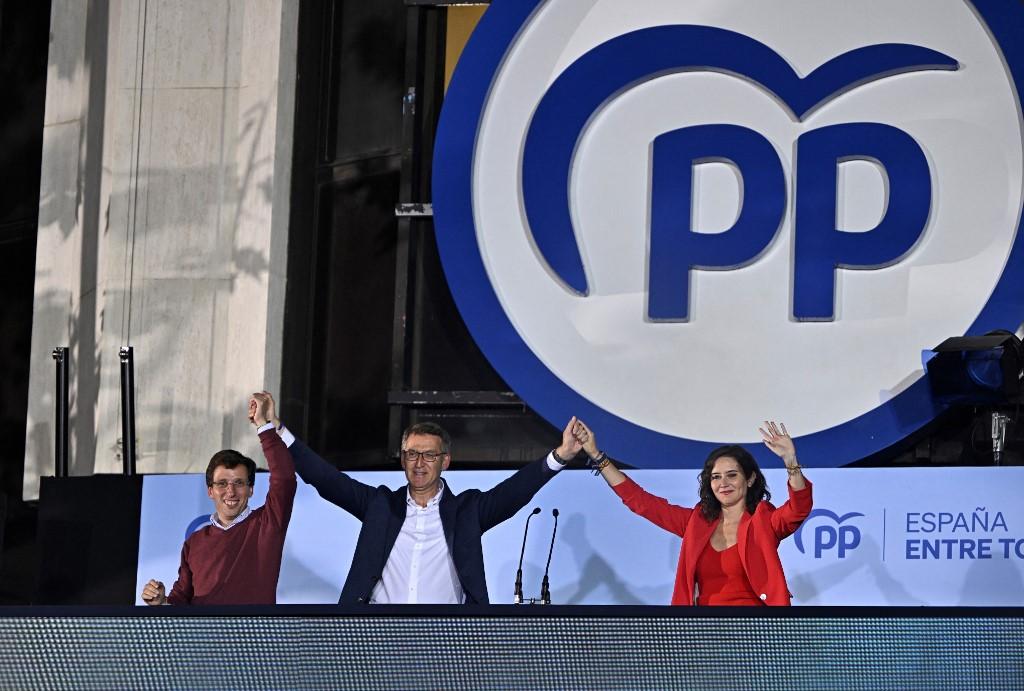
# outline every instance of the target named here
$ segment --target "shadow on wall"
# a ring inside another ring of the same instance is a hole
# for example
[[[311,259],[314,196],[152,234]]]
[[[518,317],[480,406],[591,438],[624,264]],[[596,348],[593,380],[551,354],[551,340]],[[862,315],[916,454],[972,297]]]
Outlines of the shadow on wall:
[[[592,545],[586,534],[586,523],[582,515],[575,513],[569,517],[559,535],[559,541],[564,541],[572,552],[577,566],[576,573],[578,577],[575,583],[565,587],[556,588],[552,594],[552,602],[559,604],[585,604],[594,592],[602,591],[607,593],[603,600],[625,605],[641,605],[657,601],[665,597],[663,588],[638,588],[621,579],[615,566],[594,552]],[[674,560],[665,578],[671,583],[675,572]],[[623,544],[623,558],[627,558],[625,548]],[[662,604],[669,604],[668,599]]]
[[[323,575],[308,568],[299,559],[289,558],[286,542],[285,554],[282,561],[280,583],[289,583],[302,584],[301,593],[320,592],[332,592],[332,597],[325,599],[325,604],[334,604],[339,600],[343,583],[326,580]],[[291,598],[291,593],[286,590],[282,591],[279,586],[279,602]],[[343,578],[347,576],[349,566],[346,565]],[[317,601],[309,604],[322,604]]]
[[[975,560],[968,568],[961,596],[960,605],[978,606],[980,604],[992,606],[1021,606],[1024,602],[1024,581],[1022,577],[1020,560],[1014,558],[1012,545],[1009,559],[1001,559],[1002,546],[998,546],[993,549],[993,559],[983,561]]]
[[[811,573],[792,573],[786,570],[787,580],[794,597],[794,604],[803,604],[811,600],[845,602],[841,593],[844,581],[863,581],[867,576],[873,580],[877,592],[888,604],[904,606],[926,606],[928,602],[915,596],[905,588],[903,583],[893,578],[885,568],[881,553],[881,546],[870,534],[862,534],[862,540],[855,554],[865,557],[858,563],[851,557],[840,561],[836,561],[815,570]],[[834,589],[836,590],[830,597],[825,593]],[[857,591],[867,590],[864,586],[858,586]],[[824,588],[819,588],[817,584],[829,584]]]
[[[95,420],[104,361],[103,344],[111,342],[114,327],[120,331],[119,343],[131,343],[145,335],[148,352],[137,355],[137,363],[181,363],[183,353],[207,343],[186,338],[190,329],[214,333],[218,326],[212,305],[223,304],[222,296],[233,294],[239,277],[263,280],[269,273],[269,257],[266,248],[238,244],[238,231],[248,220],[253,226],[248,235],[268,232],[270,218],[246,216],[246,200],[254,195],[256,206],[270,208],[272,190],[272,161],[258,157],[270,106],[263,101],[249,108],[240,119],[238,140],[225,149],[244,151],[244,160],[233,158],[218,165],[143,169],[134,180],[130,173],[112,173],[113,190],[102,211],[99,197],[103,132],[93,133],[99,139],[84,146],[77,127],[61,127],[50,131],[47,150],[50,162],[71,167],[44,179],[39,206],[39,226],[60,231],[50,244],[68,241],[80,225],[82,233],[78,297],[64,276],[42,270],[37,277],[36,320],[47,348],[68,344],[72,353],[72,474],[85,475],[96,471],[96,458],[111,453],[119,459],[120,448],[95,449],[95,431],[112,425],[119,430],[120,420]],[[51,473],[53,418],[52,378],[48,377],[42,395],[29,402],[31,447],[42,475]],[[140,452],[149,438],[151,454],[165,454],[170,447],[166,401],[146,405],[144,395],[138,408]],[[191,407],[183,414],[190,424],[210,425],[210,409]],[[100,283],[121,277],[127,289],[99,291]],[[118,358],[110,351],[106,360],[114,370],[108,373],[108,381],[117,382]],[[212,388],[215,372],[223,363],[207,362],[207,389]],[[225,420],[212,422],[215,427],[226,427],[234,412],[217,414]],[[115,275],[98,276],[97,266],[105,264]],[[230,131],[224,110],[218,132]],[[137,383],[141,385],[147,375],[136,366]],[[123,221],[124,228],[110,227],[111,218]],[[196,277],[210,279],[197,291]],[[147,282],[155,273],[173,276]],[[148,408],[157,418],[147,427]],[[236,161],[243,166],[240,178],[236,171]]]

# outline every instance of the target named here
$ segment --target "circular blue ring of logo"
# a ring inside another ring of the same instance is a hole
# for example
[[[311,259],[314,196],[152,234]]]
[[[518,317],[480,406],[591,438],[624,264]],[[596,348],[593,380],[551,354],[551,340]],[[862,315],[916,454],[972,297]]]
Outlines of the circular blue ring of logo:
[[[472,172],[478,130],[490,89],[509,48],[545,0],[493,0],[462,54],[445,98],[435,144],[433,168],[433,205],[438,246],[447,280],[461,314],[475,341],[502,377],[536,412],[560,429],[574,414],[588,423],[601,438],[601,446],[613,456],[638,467],[657,468],[700,467],[710,449],[732,440],[717,442],[689,440],[651,430],[610,413],[579,394],[551,372],[525,344],[506,315],[490,281],[479,250],[473,213]],[[837,426],[798,438],[802,465],[813,467],[835,467],[863,458],[892,446],[933,419],[941,410],[931,396],[924,376],[899,395],[864,414]],[[1024,315],[1024,253],[1019,226],[1003,274],[967,333],[978,334],[997,328],[1015,329]],[[1017,92],[1015,96],[1020,117],[1019,94],[1024,73],[1024,41],[1019,40],[1024,20],[1024,6],[1002,0],[965,0],[983,21],[1001,49]],[[765,447],[756,444],[749,449],[763,462],[775,458]],[[700,411],[679,411],[682,416]]]

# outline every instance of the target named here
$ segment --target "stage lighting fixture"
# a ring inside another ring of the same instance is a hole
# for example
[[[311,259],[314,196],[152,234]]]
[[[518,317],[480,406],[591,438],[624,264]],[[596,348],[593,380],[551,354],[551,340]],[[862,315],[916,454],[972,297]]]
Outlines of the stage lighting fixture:
[[[1024,348],[1019,338],[1012,332],[1000,330],[987,333],[983,336],[949,337],[925,356],[925,364],[933,396],[941,403],[949,405],[970,405],[991,407],[988,413],[994,465],[1002,464],[1007,438],[1007,428],[1014,421],[997,408],[1001,405],[1021,403],[1021,381],[1024,364]]]
[[[941,403],[954,404],[995,405],[1020,402],[1022,365],[1024,367],[1024,349],[1019,338],[1013,333],[1006,331],[996,331],[980,336],[950,337],[935,347],[925,363],[932,394]]]

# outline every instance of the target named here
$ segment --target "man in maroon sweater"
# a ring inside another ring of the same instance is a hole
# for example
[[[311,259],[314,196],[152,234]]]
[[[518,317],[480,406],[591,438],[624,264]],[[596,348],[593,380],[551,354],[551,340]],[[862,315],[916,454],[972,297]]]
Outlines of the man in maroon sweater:
[[[142,598],[148,605],[178,605],[275,604],[284,541],[296,490],[296,479],[292,457],[266,416],[268,393],[253,394],[249,409],[250,420],[255,424],[270,471],[270,485],[265,504],[253,510],[247,504],[252,495],[256,468],[252,460],[233,450],[220,451],[212,457],[206,472],[207,493],[215,506],[209,524],[187,537],[182,550],[178,578],[168,595],[162,582],[151,579],[142,590]]]

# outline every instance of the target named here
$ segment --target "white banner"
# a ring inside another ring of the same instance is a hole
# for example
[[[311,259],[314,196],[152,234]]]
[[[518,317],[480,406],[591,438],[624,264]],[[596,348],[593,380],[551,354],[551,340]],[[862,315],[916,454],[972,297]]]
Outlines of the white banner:
[[[1024,509],[1018,495],[1024,483],[1024,468],[809,469],[806,474],[814,483],[814,511],[798,533],[784,541],[780,550],[794,605],[1009,606],[1024,604]],[[538,597],[553,526],[552,508],[560,512],[550,577],[553,604],[667,604],[670,598],[681,540],[628,511],[601,479],[577,470],[557,475],[522,512],[484,535],[484,554],[491,602],[510,604],[526,515],[537,505],[544,511],[532,520],[524,565],[525,596]],[[286,543],[278,594],[278,603],[336,603],[348,569],[361,523],[325,500],[300,481]],[[146,476],[143,491],[137,595],[148,578],[159,578],[170,587],[176,577],[181,546],[189,526],[212,511],[202,475]],[[628,473],[646,489],[683,506],[697,503],[697,470],[647,470]],[[452,471],[444,476],[454,491],[491,487],[509,474],[505,471]],[[373,485],[402,486],[405,477],[398,471],[351,473],[354,478]],[[780,469],[765,472],[777,506],[786,499],[785,475]],[[259,474],[252,505],[262,505],[267,487],[267,474]]]

